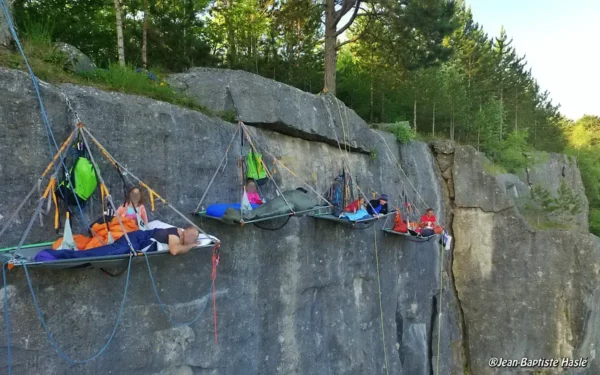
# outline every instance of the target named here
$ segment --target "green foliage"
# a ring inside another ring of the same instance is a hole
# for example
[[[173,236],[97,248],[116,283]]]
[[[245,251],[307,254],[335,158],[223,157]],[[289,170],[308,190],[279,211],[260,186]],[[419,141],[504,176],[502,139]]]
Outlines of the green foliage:
[[[592,208],[591,210],[590,208],[589,219],[589,228],[590,232],[596,235],[600,235],[600,209],[596,208]]]
[[[50,19],[38,19],[27,17],[20,22],[22,26],[20,30],[22,36],[28,40],[30,46],[39,46],[46,47],[52,45],[52,36],[54,32],[54,25]]]
[[[540,185],[535,185],[531,190],[532,200],[525,204],[525,217],[529,219],[530,223],[539,229],[546,229],[559,228],[566,229],[572,227],[573,218],[581,213],[583,207],[581,199],[568,186],[566,182],[562,181],[560,186],[557,191],[556,196],[554,196],[546,189]]]
[[[210,113],[208,110],[199,104],[193,99],[177,92],[163,81],[156,82],[149,79],[145,73],[137,73],[133,67],[129,66],[125,67],[121,67],[117,64],[112,64],[106,69],[98,69],[92,73],[81,76],[88,79],[90,83],[95,83],[106,89],[130,94],[141,95],[167,102],[183,106],[206,113]]]
[[[510,172],[515,172],[528,166],[530,161],[527,155],[532,149],[527,140],[528,136],[527,131],[512,131],[503,141],[498,141],[494,139],[487,142],[483,148],[487,156],[496,163],[502,166]]]
[[[373,161],[377,159],[377,152],[376,150],[372,150],[370,153],[371,160],[373,160]]]
[[[415,133],[410,127],[407,122],[398,122],[393,124],[389,129],[390,132],[395,135],[396,138],[400,143],[405,144],[409,142],[415,138]]]
[[[227,110],[229,111],[225,111],[218,113],[218,116],[222,119],[227,122],[233,123],[237,120],[235,111],[233,110]]]
[[[556,209],[559,215],[563,217],[568,216],[575,216],[581,213],[582,208],[582,204],[581,200],[568,186],[563,179],[560,186],[558,190],[558,196],[555,201]]]
[[[496,164],[490,161],[486,161],[483,165],[484,169],[489,173],[495,176],[507,173],[507,171],[503,166],[499,165]]]

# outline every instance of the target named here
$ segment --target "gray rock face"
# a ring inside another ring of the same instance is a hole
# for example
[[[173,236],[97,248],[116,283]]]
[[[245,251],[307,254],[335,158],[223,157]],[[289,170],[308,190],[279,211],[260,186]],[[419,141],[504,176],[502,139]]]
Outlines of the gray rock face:
[[[56,43],[56,48],[67,55],[67,60],[65,64],[65,68],[69,70],[73,71],[77,73],[88,73],[93,71],[96,69],[96,65],[92,61],[91,59],[74,46],[64,43]]]
[[[449,252],[442,252],[434,241],[419,245],[391,235],[382,235],[380,221],[367,230],[355,230],[333,223],[307,218],[292,218],[283,229],[273,232],[250,226],[229,226],[199,218],[201,227],[222,240],[221,257],[216,283],[218,346],[213,331],[210,252],[206,250],[176,257],[149,260],[160,296],[175,321],[189,321],[205,307],[204,315],[190,327],[171,327],[157,303],[143,259],[133,265],[124,314],[114,339],[104,355],[85,365],[69,365],[54,352],[39,324],[22,269],[8,273],[13,365],[14,374],[236,374],[382,374],[387,359],[390,374],[461,374],[464,365],[459,309],[448,275]],[[65,139],[75,122],[61,91],[67,96],[84,124],[112,154],[182,212],[194,210],[222,157],[236,125],[154,100],[70,85],[58,88],[43,84],[42,94],[58,143]],[[75,359],[88,358],[104,345],[110,334],[123,296],[125,277],[111,278],[96,270],[53,271],[31,269],[31,279],[47,324],[60,348]],[[0,212],[2,225],[50,160],[46,139],[29,79],[23,72],[0,69],[0,128],[9,130],[0,134]],[[411,197],[415,196],[405,176],[394,166],[397,159],[426,203],[444,216],[438,174],[431,172],[435,161],[425,144],[398,145],[391,135],[366,129],[367,138],[377,150],[377,157],[352,152],[347,157],[356,182],[367,194],[384,192],[396,201],[404,188]],[[319,192],[325,191],[343,165],[339,148],[258,128],[250,128],[259,143]],[[241,151],[240,142],[233,142],[225,170],[217,176],[204,203],[238,201],[240,192],[237,161]],[[115,170],[95,151],[102,175],[118,202],[122,184]],[[32,201],[6,236],[0,238],[0,246],[15,244],[25,227],[34,207]],[[56,239],[49,217],[43,229],[36,222],[28,242]],[[282,167],[276,167],[275,180],[284,191],[302,185]],[[178,225],[186,224],[161,204],[149,217]],[[6,350],[0,343],[0,374],[6,373]],[[0,340],[6,337],[5,325],[0,323]],[[98,201],[85,209],[99,211]],[[379,307],[379,279],[383,304]],[[272,158],[265,153],[265,161],[271,166]],[[74,221],[75,231],[84,225]],[[385,337],[383,341],[381,315]]]
[[[170,76],[168,80],[170,84],[196,99],[210,109],[218,112],[236,110],[243,122],[286,134],[310,140],[326,142],[337,147],[339,143],[364,153],[370,153],[376,146],[365,122],[353,111],[329,95],[319,96],[304,92],[293,87],[247,72],[205,68],[193,68],[189,72]]]
[[[595,328],[600,323],[597,304],[600,278],[597,264],[600,256],[600,240],[584,231],[572,232],[561,230],[536,231],[529,226],[515,205],[511,205],[513,191],[527,191],[529,187],[513,175],[500,175],[493,179],[481,159],[472,148],[457,147],[453,167],[456,196],[452,226],[455,238],[452,271],[464,318],[467,335],[470,374],[517,374],[517,369],[490,368],[488,362],[492,357],[505,359],[568,358],[588,357],[588,367],[565,373],[596,374],[600,368],[594,352],[600,338]],[[553,161],[562,158],[553,156],[550,162],[536,166],[537,181],[551,187],[541,176],[550,176],[556,167]],[[577,172],[564,179],[576,187],[580,179]],[[466,204],[467,192],[471,193],[472,199]],[[552,184],[561,180],[548,177]]]
[[[462,146],[455,149],[454,164],[452,168],[454,185],[455,197],[454,203],[457,207],[466,208],[478,207],[487,212],[497,212],[513,206],[514,202],[501,192],[506,190],[498,182],[492,173],[487,171],[485,166],[490,163],[484,155],[478,152],[472,146]]]
[[[552,196],[558,196],[558,190],[563,183],[581,200],[582,206],[582,210],[575,218],[578,227],[584,231],[588,231],[588,202],[579,170],[575,158],[566,155],[553,153],[537,153],[530,156],[534,162],[531,167],[518,173],[521,180],[525,182],[531,187],[538,185],[543,187],[549,191]]]
[[[3,46],[7,46],[11,43],[12,38],[11,34],[9,30],[8,24],[5,18],[4,14],[0,9],[0,48]],[[7,6],[7,7],[10,11],[12,8],[12,0],[4,0],[4,2]]]

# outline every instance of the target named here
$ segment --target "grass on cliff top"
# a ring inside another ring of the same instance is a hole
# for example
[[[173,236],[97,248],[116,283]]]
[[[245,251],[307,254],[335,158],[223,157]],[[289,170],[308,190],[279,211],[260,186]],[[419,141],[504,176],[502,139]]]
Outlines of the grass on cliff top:
[[[66,55],[55,48],[49,39],[39,35],[34,38],[26,38],[22,41],[23,49],[36,76],[41,80],[55,84],[70,83],[95,87],[103,90],[143,96],[177,105],[201,112],[208,115],[220,117],[227,121],[231,116],[227,114],[215,113],[198,103],[195,99],[176,91],[158,76],[158,81],[152,81],[143,73],[137,73],[132,66],[122,67],[116,64],[111,65],[108,69],[99,69],[89,74],[77,74],[65,69]],[[8,68],[26,71],[26,65],[18,51],[13,51],[0,48],[0,65]]]

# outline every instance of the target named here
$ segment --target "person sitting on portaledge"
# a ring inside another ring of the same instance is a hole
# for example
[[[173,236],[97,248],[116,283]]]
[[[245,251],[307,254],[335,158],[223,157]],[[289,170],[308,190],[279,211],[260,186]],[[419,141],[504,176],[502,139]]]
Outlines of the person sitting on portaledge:
[[[388,198],[387,194],[382,194],[379,198],[379,199],[374,200],[370,200],[368,205],[367,206],[367,211],[371,216],[375,216],[384,215],[388,213],[388,203],[387,205]]]

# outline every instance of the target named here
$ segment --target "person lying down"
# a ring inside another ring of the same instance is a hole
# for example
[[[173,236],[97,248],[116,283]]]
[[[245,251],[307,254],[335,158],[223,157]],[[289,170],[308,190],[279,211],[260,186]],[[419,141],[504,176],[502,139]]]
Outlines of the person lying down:
[[[185,229],[173,227],[167,227],[163,226],[148,230],[136,230],[127,233],[127,236],[122,236],[112,244],[106,245],[83,251],[69,250],[61,250],[45,249],[39,252],[35,257],[35,261],[39,262],[63,259],[83,258],[90,257],[129,254],[130,248],[127,237],[135,251],[145,251],[150,252],[159,250],[164,251],[168,250],[170,254],[175,255],[185,254],[195,247],[203,245],[217,239],[200,234],[196,228],[191,226]]]

